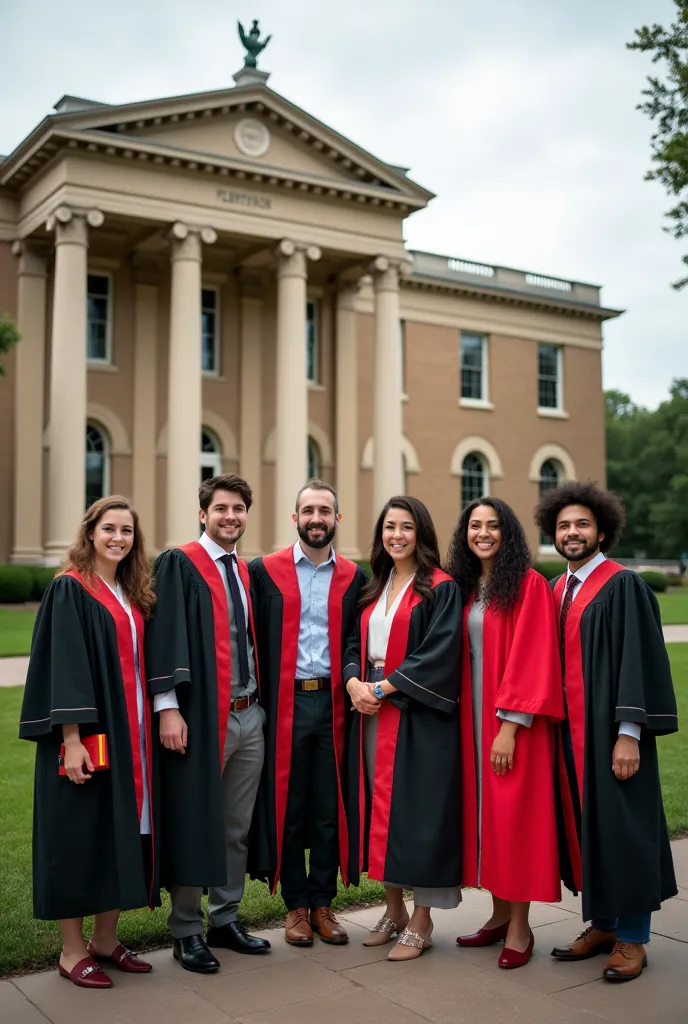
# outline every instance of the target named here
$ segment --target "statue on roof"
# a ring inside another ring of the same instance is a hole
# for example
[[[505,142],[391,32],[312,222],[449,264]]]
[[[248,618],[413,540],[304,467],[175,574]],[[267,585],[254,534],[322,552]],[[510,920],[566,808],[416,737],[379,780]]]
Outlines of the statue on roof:
[[[271,35],[262,41],[260,41],[260,32],[258,20],[253,20],[252,27],[248,35],[245,31],[241,22],[238,22],[238,30],[241,41],[247,52],[244,63],[244,68],[257,68],[257,56],[265,49],[271,39]]]

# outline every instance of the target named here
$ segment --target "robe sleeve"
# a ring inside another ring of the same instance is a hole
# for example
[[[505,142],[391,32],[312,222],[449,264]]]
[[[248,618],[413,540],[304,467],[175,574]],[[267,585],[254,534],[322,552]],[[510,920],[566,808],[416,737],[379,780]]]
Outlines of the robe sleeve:
[[[347,641],[344,652],[342,679],[345,688],[350,678],[360,678],[361,672],[361,612],[357,614],[355,626]]]
[[[90,724],[99,722],[89,656],[85,635],[85,620],[84,591],[79,582],[70,577],[60,577],[51,583],[41,603],[33,633],[32,646],[21,712],[19,736],[25,739],[37,739],[51,734],[53,729],[65,724]]]
[[[446,581],[438,584],[434,589],[434,598],[428,626],[419,646],[407,656],[397,668],[388,675],[388,681],[406,698],[423,704],[438,711],[451,715],[456,713],[460,687],[461,667],[462,624],[461,598],[458,587],[454,581]],[[389,698],[395,704],[397,695],[393,694]]]
[[[616,578],[609,613],[610,621],[612,661],[614,676],[618,680],[615,721],[636,723],[660,736],[678,731],[677,708],[669,660],[663,637],[659,607],[655,595],[638,575],[626,570]]]
[[[495,698],[495,709],[528,714],[547,716],[554,720],[562,720],[564,716],[564,705],[560,658],[554,604],[547,580],[535,571],[530,571],[523,582],[522,590],[513,613],[513,626],[510,646],[503,675]],[[486,615],[493,614],[488,608]]]
[[[161,554],[155,563],[153,572],[156,592],[156,604],[153,618],[147,623],[145,661],[147,673],[148,695],[153,698],[156,694],[166,693],[182,683],[189,683],[191,679],[186,608],[188,603],[188,583],[182,560],[184,556],[173,548]]]

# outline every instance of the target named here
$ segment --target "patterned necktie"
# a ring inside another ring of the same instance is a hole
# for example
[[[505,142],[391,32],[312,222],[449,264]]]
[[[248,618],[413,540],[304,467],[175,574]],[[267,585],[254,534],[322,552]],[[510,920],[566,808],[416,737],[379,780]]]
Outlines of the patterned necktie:
[[[237,557],[233,554],[225,554],[220,559],[226,567],[227,579],[233,607],[236,626],[239,661],[239,675],[242,686],[247,687],[250,679],[248,657],[247,628],[245,614],[239,586],[234,569]]]
[[[564,664],[565,640],[565,633],[567,618],[573,599],[574,592],[580,581],[575,575],[571,574],[568,578],[565,593],[560,612],[560,626],[559,635],[560,653],[563,667]]]

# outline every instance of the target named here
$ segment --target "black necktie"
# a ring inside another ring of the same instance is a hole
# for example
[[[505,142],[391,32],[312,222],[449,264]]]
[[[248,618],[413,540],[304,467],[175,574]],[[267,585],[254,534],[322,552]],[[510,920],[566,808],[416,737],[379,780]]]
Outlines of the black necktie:
[[[250,678],[248,658],[247,627],[241,593],[234,569],[236,555],[224,554],[220,560],[225,565],[229,589],[234,610],[234,614],[237,631],[237,637],[239,661],[239,673],[242,686],[248,686]]]

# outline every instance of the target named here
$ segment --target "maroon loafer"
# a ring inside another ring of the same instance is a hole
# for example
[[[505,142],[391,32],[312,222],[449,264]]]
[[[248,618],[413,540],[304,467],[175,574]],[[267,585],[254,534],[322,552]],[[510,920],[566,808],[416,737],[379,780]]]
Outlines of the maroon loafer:
[[[479,947],[492,945],[501,940],[505,940],[508,930],[509,922],[497,928],[489,929],[483,928],[470,935],[462,936],[457,937],[456,942],[459,946],[466,947]]]
[[[66,978],[79,987],[102,989],[110,988],[113,984],[111,979],[95,962],[92,957],[88,956],[79,961],[70,973],[58,962],[58,971],[61,976]]]
[[[129,950],[120,943],[115,948],[110,956],[104,956],[97,953],[93,947],[92,943],[90,940],[87,946],[87,950],[93,959],[101,963],[107,963],[112,964],[117,967],[120,971],[127,973],[146,973],[152,971],[152,965],[141,959],[133,952]]]

